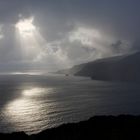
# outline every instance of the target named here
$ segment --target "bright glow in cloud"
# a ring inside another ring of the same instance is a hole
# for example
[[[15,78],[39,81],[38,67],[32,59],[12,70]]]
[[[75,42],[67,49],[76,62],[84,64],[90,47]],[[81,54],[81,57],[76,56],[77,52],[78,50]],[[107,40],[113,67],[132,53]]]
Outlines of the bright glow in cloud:
[[[81,27],[80,27],[76,30],[71,32],[69,38],[69,39],[71,42],[78,41],[79,41],[84,45],[92,46],[93,45],[93,41],[97,40],[95,39],[100,39],[101,37],[101,36],[98,30],[85,28]]]
[[[33,33],[36,29],[36,28],[33,24],[33,22],[34,18],[32,17],[28,19],[21,19],[15,26],[19,31],[21,35],[26,36],[34,34]]]
[[[21,51],[23,55],[23,62],[29,64],[31,69],[36,68],[40,68],[40,67],[44,69],[51,70],[61,69],[70,67],[73,65],[77,64],[94,60],[98,58],[106,57],[111,56],[114,54],[114,47],[111,46],[113,42],[116,42],[116,40],[108,35],[103,33],[99,30],[95,28],[91,28],[83,26],[78,26],[77,24],[77,28],[72,28],[71,31],[65,33],[63,39],[53,40],[49,41],[43,37],[38,29],[38,27],[34,25],[34,17],[27,18],[25,19],[21,17],[19,18],[22,18],[15,25],[17,41],[19,41],[19,45],[21,49]],[[122,49],[123,43],[119,46],[117,53],[123,51]],[[116,44],[112,46],[118,47],[118,45]]]
[[[140,2],[132,2],[128,1],[121,4],[117,2],[110,0],[109,4],[107,4],[103,1],[100,2],[95,0],[95,1],[88,0],[84,1],[77,0],[75,5],[75,0],[72,0],[58,4],[57,0],[52,1],[50,0],[46,1],[42,0],[37,1],[33,0],[28,1],[24,0],[24,1],[17,0],[11,5],[8,0],[1,0],[0,6],[2,10],[0,13],[0,71],[5,71],[5,70],[17,72],[26,72],[26,68],[32,67],[28,70],[34,70],[37,68],[44,69],[49,71],[58,69],[56,68],[62,69],[68,66],[94,60],[100,58],[116,55],[133,51],[140,50],[140,43],[139,38],[140,34],[137,27],[138,27],[140,22],[139,18],[139,14],[140,9],[138,6]],[[7,4],[8,9],[3,7]],[[130,5],[134,5],[133,7]]]
[[[97,29],[91,28],[82,27],[78,27],[78,28],[74,30],[71,33],[70,31],[69,38],[70,42],[79,42],[81,44],[81,48],[84,48],[86,50],[90,49],[89,52],[89,56],[91,56],[90,60],[91,59],[96,59],[94,58],[93,54],[95,55],[95,53],[98,54],[98,57],[97,56],[97,54],[95,57],[98,58],[101,57],[103,56],[101,55],[108,55],[110,52],[110,48],[106,46],[110,46],[111,42],[113,42],[113,39],[106,36]]]
[[[105,57],[121,54],[126,53],[126,50],[129,50],[130,46],[126,41],[119,41],[122,43],[118,44],[118,43],[114,45],[113,46],[113,42],[119,42],[115,38],[107,34],[106,34],[95,28],[90,28],[82,26],[79,26],[69,33],[69,37],[68,38],[70,42],[76,45],[76,42],[80,44],[79,46],[80,46],[78,51],[82,50],[83,47],[84,51],[83,55],[84,60],[90,61],[95,59]],[[76,52],[76,48],[74,47],[73,48]],[[86,56],[86,51],[89,54]],[[85,55],[86,57],[85,59],[84,57]],[[75,52],[73,51],[72,51],[73,53]],[[81,60],[83,59],[81,58],[80,58]]]
[[[17,41],[19,41],[19,45],[20,43],[21,50],[23,54],[24,60],[31,61],[32,61],[41,53],[43,48],[43,44],[47,43],[46,42],[45,40],[40,33],[36,27],[33,23],[34,21],[34,17],[32,17],[28,19],[20,19],[18,23],[15,24],[16,31]]]
[[[61,45],[63,41],[55,41],[47,42],[47,41],[41,34],[38,29],[34,24],[34,17],[30,17],[32,18],[25,19],[21,19],[15,24],[16,34],[17,41],[19,41],[19,45],[21,49],[21,51],[23,55],[23,61],[26,62],[35,67],[45,66],[49,66],[54,68],[55,70],[57,67],[61,67],[62,69],[62,65],[65,65],[65,67],[68,63],[67,54],[61,49]]]
[[[0,39],[3,39],[4,37],[4,35],[0,34]]]

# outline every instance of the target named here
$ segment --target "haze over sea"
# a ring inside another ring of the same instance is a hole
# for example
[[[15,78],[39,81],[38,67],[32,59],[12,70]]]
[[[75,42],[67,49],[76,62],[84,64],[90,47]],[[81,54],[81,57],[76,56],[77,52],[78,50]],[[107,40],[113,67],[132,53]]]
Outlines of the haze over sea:
[[[140,87],[138,83],[126,83],[98,81],[91,80],[90,78],[83,77],[79,77],[60,75],[51,74],[41,75],[19,74],[9,74],[5,75],[0,75],[0,132],[24,131],[29,134],[36,133],[49,128],[55,127],[64,123],[75,122],[87,119],[95,115],[110,115],[127,114],[140,115],[140,110],[139,108],[140,104]]]

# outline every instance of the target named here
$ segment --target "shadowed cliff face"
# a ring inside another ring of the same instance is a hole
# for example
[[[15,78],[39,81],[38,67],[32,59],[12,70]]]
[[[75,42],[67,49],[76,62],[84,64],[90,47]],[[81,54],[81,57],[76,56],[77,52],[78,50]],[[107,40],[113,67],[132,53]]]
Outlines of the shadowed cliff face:
[[[131,139],[135,140],[140,139],[140,134],[139,136],[140,128],[140,117],[138,116],[134,116],[122,115],[117,117],[111,116],[102,116],[94,117],[90,119],[87,121],[85,121],[78,123],[65,124],[57,128],[49,129],[39,133],[39,134],[30,135],[30,136],[27,135],[23,132],[8,134],[0,134],[0,138],[3,139],[15,139],[20,140],[18,139],[25,140],[41,140],[45,139],[52,140],[79,140],[83,139],[87,140],[91,139],[100,140],[106,139],[111,140],[133,140]]]
[[[59,73],[65,73],[63,74],[69,73],[67,74],[72,74],[80,76],[85,76],[92,77],[92,79],[99,80],[117,81],[121,81],[136,82],[140,82],[140,52],[137,52],[137,53],[129,55],[123,56],[119,56],[102,59],[97,60],[92,62],[87,63],[75,66],[73,68],[66,70],[59,71]]]

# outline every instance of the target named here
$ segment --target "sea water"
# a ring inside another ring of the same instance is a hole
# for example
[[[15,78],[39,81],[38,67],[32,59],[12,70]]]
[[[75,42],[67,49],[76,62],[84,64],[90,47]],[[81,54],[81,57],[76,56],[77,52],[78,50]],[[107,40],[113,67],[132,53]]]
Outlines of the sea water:
[[[64,123],[77,122],[84,120],[96,115],[110,115],[127,114],[140,115],[140,83],[126,83],[98,81],[91,80],[91,78],[60,75],[39,75],[17,74],[13,74],[11,75],[0,75],[0,132],[11,132],[24,131],[29,134],[37,133],[41,131],[49,128],[56,127]]]

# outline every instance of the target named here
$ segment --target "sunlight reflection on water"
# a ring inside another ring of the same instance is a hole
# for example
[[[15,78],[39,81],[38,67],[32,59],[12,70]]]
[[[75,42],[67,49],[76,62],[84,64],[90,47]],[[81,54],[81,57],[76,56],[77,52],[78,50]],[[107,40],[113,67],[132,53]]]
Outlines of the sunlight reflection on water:
[[[94,81],[81,77],[51,76],[33,76],[21,75],[11,76],[1,76],[0,79],[0,114],[0,132],[3,132],[24,131],[29,134],[37,133],[41,131],[49,128],[56,127],[60,125],[65,123],[81,121],[87,119],[92,116],[97,115],[106,115],[131,114],[139,114],[140,96],[140,88],[139,84],[117,83],[113,83],[98,81]]]
[[[8,122],[13,122],[14,126],[16,124],[15,128],[17,128],[24,124],[25,126],[25,123],[32,122],[32,124],[30,124],[30,127],[34,127],[38,125],[35,124],[38,122],[40,123],[39,125],[43,125],[44,123],[41,124],[40,120],[41,120],[42,116],[46,116],[47,112],[48,110],[49,112],[49,108],[46,108],[48,106],[45,101],[40,100],[33,97],[39,97],[44,96],[49,93],[53,91],[52,90],[51,88],[39,88],[35,87],[35,88],[26,89],[21,92],[21,96],[19,98],[12,101],[6,105],[4,110],[4,114],[7,119]],[[46,120],[49,124],[49,118],[48,116]],[[40,114],[40,111],[41,109],[42,111],[44,107],[44,109],[45,110],[41,112],[43,114]],[[26,130],[30,129],[29,127],[28,129],[28,124]],[[44,104],[46,104],[45,109],[44,106]],[[36,129],[35,127],[34,129]],[[18,131],[17,129],[16,131]],[[47,122],[46,123],[47,125]]]
[[[52,90],[52,88],[33,88],[25,90],[22,92],[23,97],[24,96],[33,96],[31,97],[35,96],[39,96],[39,98],[42,94],[42,96],[51,92]]]

